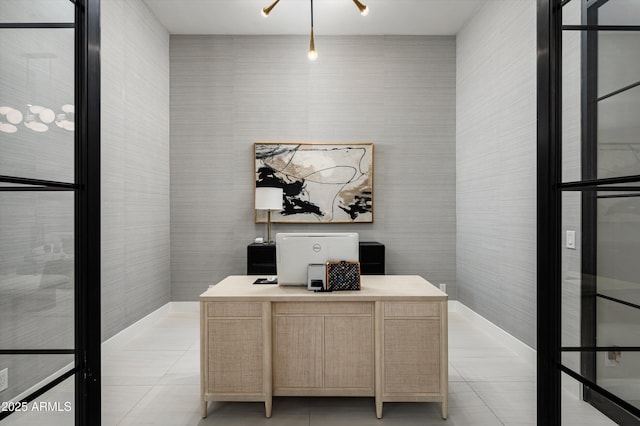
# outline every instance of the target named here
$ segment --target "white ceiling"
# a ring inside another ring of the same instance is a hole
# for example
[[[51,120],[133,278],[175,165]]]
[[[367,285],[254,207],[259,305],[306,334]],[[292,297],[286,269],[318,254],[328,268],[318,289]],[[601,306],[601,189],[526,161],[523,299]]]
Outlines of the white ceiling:
[[[314,26],[316,35],[375,35],[386,34],[409,35],[454,35],[461,29],[465,22],[475,14],[486,0],[362,0],[370,9],[369,16],[362,17],[352,0],[314,0]],[[281,0],[266,19],[261,14],[261,9],[269,5],[274,0],[144,0],[153,13],[171,34],[244,34],[249,35],[272,34],[308,34],[310,29],[310,0]]]

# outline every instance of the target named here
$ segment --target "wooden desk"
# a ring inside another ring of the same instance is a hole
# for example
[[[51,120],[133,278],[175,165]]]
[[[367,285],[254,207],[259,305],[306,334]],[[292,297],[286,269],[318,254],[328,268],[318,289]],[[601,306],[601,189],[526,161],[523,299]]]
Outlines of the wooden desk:
[[[269,285],[253,285],[254,276],[229,276],[201,295],[201,417],[207,417],[207,401],[264,401],[266,417],[271,417],[272,396],[375,396],[377,418],[382,418],[383,402],[400,401],[433,401],[441,403],[442,417],[446,419],[448,407],[447,295],[419,276],[361,276],[362,291],[315,293],[300,287]]]

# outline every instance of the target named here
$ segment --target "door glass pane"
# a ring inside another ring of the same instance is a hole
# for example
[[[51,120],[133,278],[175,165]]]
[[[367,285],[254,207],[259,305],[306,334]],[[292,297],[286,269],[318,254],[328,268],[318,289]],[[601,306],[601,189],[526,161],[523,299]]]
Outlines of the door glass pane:
[[[603,291],[599,290],[599,296],[597,300],[597,340],[598,346],[640,346],[640,307],[633,307],[619,302],[638,302],[637,289],[625,290],[608,290]],[[629,368],[624,377],[635,379],[640,385],[640,360],[633,355],[621,362],[615,365]],[[621,374],[621,370],[627,370],[619,367],[615,374]]]
[[[597,305],[597,341],[599,346],[640,346],[640,193],[628,192],[600,192],[598,202],[597,273],[598,300]],[[597,371],[636,379],[640,388],[640,358],[630,353],[628,358],[616,364],[616,370],[602,369]]]
[[[564,48],[562,54],[562,139],[562,182],[579,181],[581,177],[581,136],[582,106],[581,108],[582,90],[581,84],[582,54],[581,46],[582,40],[582,34],[578,31],[563,31],[562,36],[562,41]]]
[[[56,355],[46,354],[48,355],[0,355],[0,367],[7,368],[8,376],[8,388],[4,391],[0,393],[0,402],[5,402],[17,400],[25,397],[48,383],[73,368],[74,364],[74,354]],[[15,424],[45,425],[56,424],[49,421],[45,421],[41,423],[17,423]],[[74,401],[73,395],[60,396],[63,403],[67,401]],[[10,419],[15,415],[21,415],[14,413],[2,421],[2,425],[5,426],[5,422],[10,423]],[[52,415],[51,411],[43,413],[45,415]],[[62,424],[73,424],[73,422]]]
[[[579,192],[562,193],[562,232],[563,236],[561,252],[562,258],[561,274],[562,296],[562,323],[561,345],[565,347],[573,347],[580,346],[581,338],[582,277],[581,270],[581,204],[582,197]],[[578,371],[580,367],[580,360],[578,354],[572,353],[567,355],[567,360],[571,360],[565,365]],[[573,248],[570,243],[571,235],[573,235]]]
[[[66,23],[74,23],[75,6],[68,0],[0,0],[0,22],[5,23],[43,23],[47,22]]]
[[[69,349],[74,347],[74,197],[72,192],[0,192],[0,349]],[[46,365],[31,367],[35,370],[47,370]]]
[[[54,388],[33,401],[19,406],[20,410],[15,410],[14,413],[2,421],[2,426],[7,426],[66,425],[74,425],[75,399],[75,377],[71,376]],[[55,355],[48,355],[46,362],[54,363],[60,365],[65,364],[68,366],[60,371],[61,374],[70,369],[69,364],[74,361],[71,355],[62,357]],[[40,361],[33,359],[28,361],[32,363],[45,361],[41,356]]]
[[[582,387],[580,383],[564,373],[562,375],[562,394],[561,407],[562,425],[573,426],[593,425],[604,426],[616,426],[615,422],[611,420],[591,405],[585,402],[582,397]]]
[[[636,175],[640,174],[640,86],[631,89],[598,102],[598,177],[603,178],[610,177]]]
[[[562,25],[582,25],[582,0],[571,0],[563,6],[562,11]]]
[[[598,204],[597,283],[598,292],[596,321],[598,346],[640,346],[640,261],[640,192],[599,192]],[[612,393],[640,408],[640,352],[609,351],[596,354],[596,375],[598,384]]]
[[[598,25],[637,25],[640,21],[640,2],[637,0],[609,0],[598,8]]]
[[[632,367],[640,365],[640,353],[634,352],[614,351],[616,352],[599,352],[596,356],[598,368],[598,379],[597,384],[606,390],[634,406],[640,409],[640,381],[638,377],[637,366],[635,372]]]
[[[640,82],[640,32],[623,32],[603,31],[598,33],[598,96],[600,97],[611,93],[633,84]]]
[[[75,123],[74,88],[74,29],[1,29],[0,34],[0,175],[24,177],[67,182],[74,182],[74,135]]]
[[[640,408],[640,392],[638,388],[639,383],[636,372],[629,367],[640,360],[640,353],[621,350],[612,352],[600,351],[595,353],[597,379],[596,384],[605,390],[635,407]],[[589,389],[592,395],[585,398],[597,406],[601,406],[598,402],[607,399],[596,391],[587,387],[586,385],[580,386],[577,381],[563,374],[563,393],[573,394],[575,398],[583,399],[583,389]],[[584,413],[594,413],[593,420],[599,417],[594,412],[580,404],[574,403],[575,408],[579,408]],[[578,356],[594,354],[592,352],[577,352]],[[563,410],[565,409],[564,404],[571,402],[569,398],[563,398]],[[565,351],[562,355],[563,365],[567,355]],[[586,420],[588,417],[576,416],[576,418]],[[621,423],[625,424],[638,424],[636,423]],[[581,373],[572,368],[574,372]],[[563,414],[563,425],[565,419]],[[599,423],[587,423],[591,424],[601,424]]]

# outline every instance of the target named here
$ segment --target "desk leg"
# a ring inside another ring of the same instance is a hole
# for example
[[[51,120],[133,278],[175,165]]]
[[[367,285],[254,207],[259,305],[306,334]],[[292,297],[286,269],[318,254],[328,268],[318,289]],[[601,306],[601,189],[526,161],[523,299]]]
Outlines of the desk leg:
[[[383,302],[375,302],[374,309],[373,325],[374,329],[375,369],[375,385],[376,407],[376,417],[380,419],[382,418],[382,393],[384,378],[383,368],[384,362],[384,354],[383,350],[384,344],[384,337],[383,333],[384,327],[384,307]]]
[[[374,346],[375,352],[375,394],[376,416],[378,419],[382,419],[383,403],[383,397],[382,399],[384,384],[383,386],[384,376],[383,370],[384,358],[383,349],[384,343],[383,328],[384,322],[384,309],[383,302],[376,301],[374,307],[374,328],[375,342]]]
[[[201,403],[201,414],[202,418],[206,418],[207,416],[207,412],[208,404],[206,400],[202,400]]]
[[[376,417],[379,419],[383,418],[382,417],[383,407],[383,403],[381,399],[379,401],[377,397],[376,400],[376,404],[375,402],[376,408]]]
[[[265,397],[265,414],[266,418],[271,418],[272,414],[273,386],[273,381],[272,338],[274,338],[272,327],[272,323],[273,319],[272,314],[272,306],[271,302],[262,302],[262,321],[263,343],[264,352],[263,353],[263,389]]]
[[[440,320],[441,324],[440,363],[441,369],[440,367],[441,392],[443,396],[442,404],[441,408],[442,412],[442,418],[447,420],[448,412],[448,398],[449,394],[448,387],[448,305],[446,300],[441,303],[441,315]]]
[[[271,418],[272,414],[272,398],[269,398],[265,400],[265,415],[267,418]]]

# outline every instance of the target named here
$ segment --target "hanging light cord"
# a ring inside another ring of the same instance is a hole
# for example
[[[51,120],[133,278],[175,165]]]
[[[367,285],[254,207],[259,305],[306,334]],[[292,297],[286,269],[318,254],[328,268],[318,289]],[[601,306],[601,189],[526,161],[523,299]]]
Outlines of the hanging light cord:
[[[314,25],[313,10],[313,0],[310,0],[311,8],[311,26],[313,29]]]

